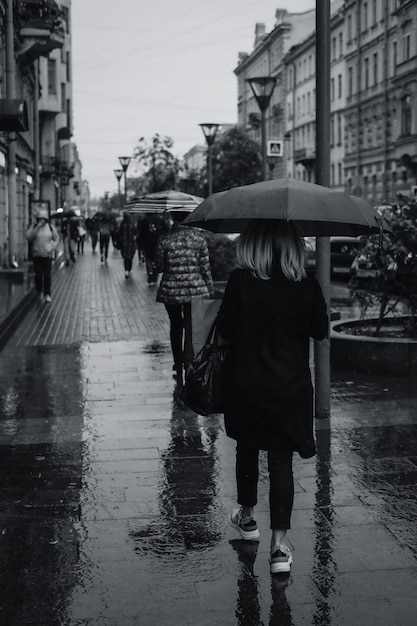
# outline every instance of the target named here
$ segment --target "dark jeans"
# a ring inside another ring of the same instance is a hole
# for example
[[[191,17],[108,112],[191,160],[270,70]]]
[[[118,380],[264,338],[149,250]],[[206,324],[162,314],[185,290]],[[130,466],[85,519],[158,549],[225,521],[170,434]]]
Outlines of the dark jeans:
[[[100,234],[100,240],[99,238],[100,246],[100,254],[106,259],[108,258],[108,254],[110,238],[110,235],[104,234]]]
[[[98,234],[94,232],[90,232],[91,242],[93,252],[94,252],[97,244],[98,238]]]
[[[131,258],[124,258],[124,268],[126,272],[132,270],[132,263],[133,259]]]
[[[170,339],[175,368],[177,373],[177,384],[183,385],[183,365],[188,366],[193,357],[191,318],[191,303],[186,303],[177,305],[165,304],[170,321]]]
[[[270,483],[269,497],[270,513],[270,529],[289,529],[294,497],[294,485],[292,463],[292,453],[285,454],[268,451],[268,467]],[[259,474],[258,463],[259,450],[237,442],[236,451],[236,474],[238,498],[238,504],[245,506],[255,506],[257,502],[257,486]],[[254,418],[254,428],[256,428],[256,422]]]
[[[49,257],[33,257],[33,263],[35,274],[35,288],[38,294],[42,294],[42,290],[45,295],[51,295],[51,281],[52,259]]]

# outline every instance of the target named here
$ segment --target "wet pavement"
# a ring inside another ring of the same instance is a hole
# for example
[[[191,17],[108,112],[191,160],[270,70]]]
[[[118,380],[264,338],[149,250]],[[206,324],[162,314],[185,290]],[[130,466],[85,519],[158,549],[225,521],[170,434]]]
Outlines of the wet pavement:
[[[373,377],[333,372],[331,419],[316,421],[317,457],[307,461],[295,458],[296,495],[289,541],[295,557],[290,577],[269,575],[268,484],[265,459],[262,455],[257,519],[261,532],[261,542],[241,542],[226,524],[227,513],[235,504],[234,445],[224,434],[222,416],[204,418],[175,406],[167,319],[163,305],[155,303],[155,287],[147,287],[144,267],[135,262],[132,279],[125,280],[120,254],[112,254],[108,267],[101,268],[88,246],[73,267],[59,266],[54,276],[52,305],[35,304],[0,354],[0,624],[8,626],[129,626],[133,625],[226,626],[412,626],[417,623],[417,389],[405,379]],[[350,311],[338,288],[335,300],[344,317]]]

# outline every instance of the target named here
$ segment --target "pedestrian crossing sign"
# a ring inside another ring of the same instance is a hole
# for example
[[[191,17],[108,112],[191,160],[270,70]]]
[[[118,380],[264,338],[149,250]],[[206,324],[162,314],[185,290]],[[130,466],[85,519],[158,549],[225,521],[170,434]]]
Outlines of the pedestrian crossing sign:
[[[280,140],[272,139],[274,140],[268,140],[267,145],[267,156],[278,157],[282,157],[283,155],[283,142]]]

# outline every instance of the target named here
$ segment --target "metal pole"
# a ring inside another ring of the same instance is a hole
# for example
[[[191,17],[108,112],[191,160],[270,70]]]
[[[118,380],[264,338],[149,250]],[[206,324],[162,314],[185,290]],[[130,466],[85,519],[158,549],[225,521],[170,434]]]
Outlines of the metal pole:
[[[34,139],[34,199],[39,200],[41,196],[40,193],[40,145],[39,122],[39,60],[36,60],[34,65],[35,73],[34,95],[33,104],[33,117]]]
[[[210,196],[212,193],[212,147],[211,143],[208,143],[208,150],[207,154],[208,166],[208,195]]]
[[[328,187],[330,183],[330,14],[330,0],[316,0],[316,183]],[[326,418],[330,416],[330,337],[320,342],[315,342],[315,414],[317,418]],[[316,251],[317,256],[316,273],[325,297],[329,314],[330,314],[330,237],[318,237]]]
[[[267,165],[267,152],[266,129],[266,108],[261,108],[261,135],[262,157],[262,180],[264,181],[268,180]]]
[[[9,265],[14,264],[16,258],[17,240],[17,188],[16,165],[16,155],[17,137],[15,131],[8,133],[8,204],[8,247]],[[6,27],[6,93],[8,99],[14,99],[16,94],[15,77],[14,35],[13,0],[7,0]]]
[[[127,169],[128,168],[124,169],[124,202],[126,205],[127,201]]]

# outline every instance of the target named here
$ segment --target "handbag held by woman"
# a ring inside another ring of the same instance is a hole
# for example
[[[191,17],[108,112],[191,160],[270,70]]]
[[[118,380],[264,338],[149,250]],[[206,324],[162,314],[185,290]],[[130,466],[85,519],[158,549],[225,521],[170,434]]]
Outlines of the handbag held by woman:
[[[182,401],[191,409],[200,415],[205,416],[215,413],[222,413],[224,410],[224,374],[226,361],[229,350],[229,344],[219,344],[219,338],[216,327],[216,322],[214,322],[209,333],[205,344],[193,359],[188,368],[185,375],[185,381],[181,396]]]

